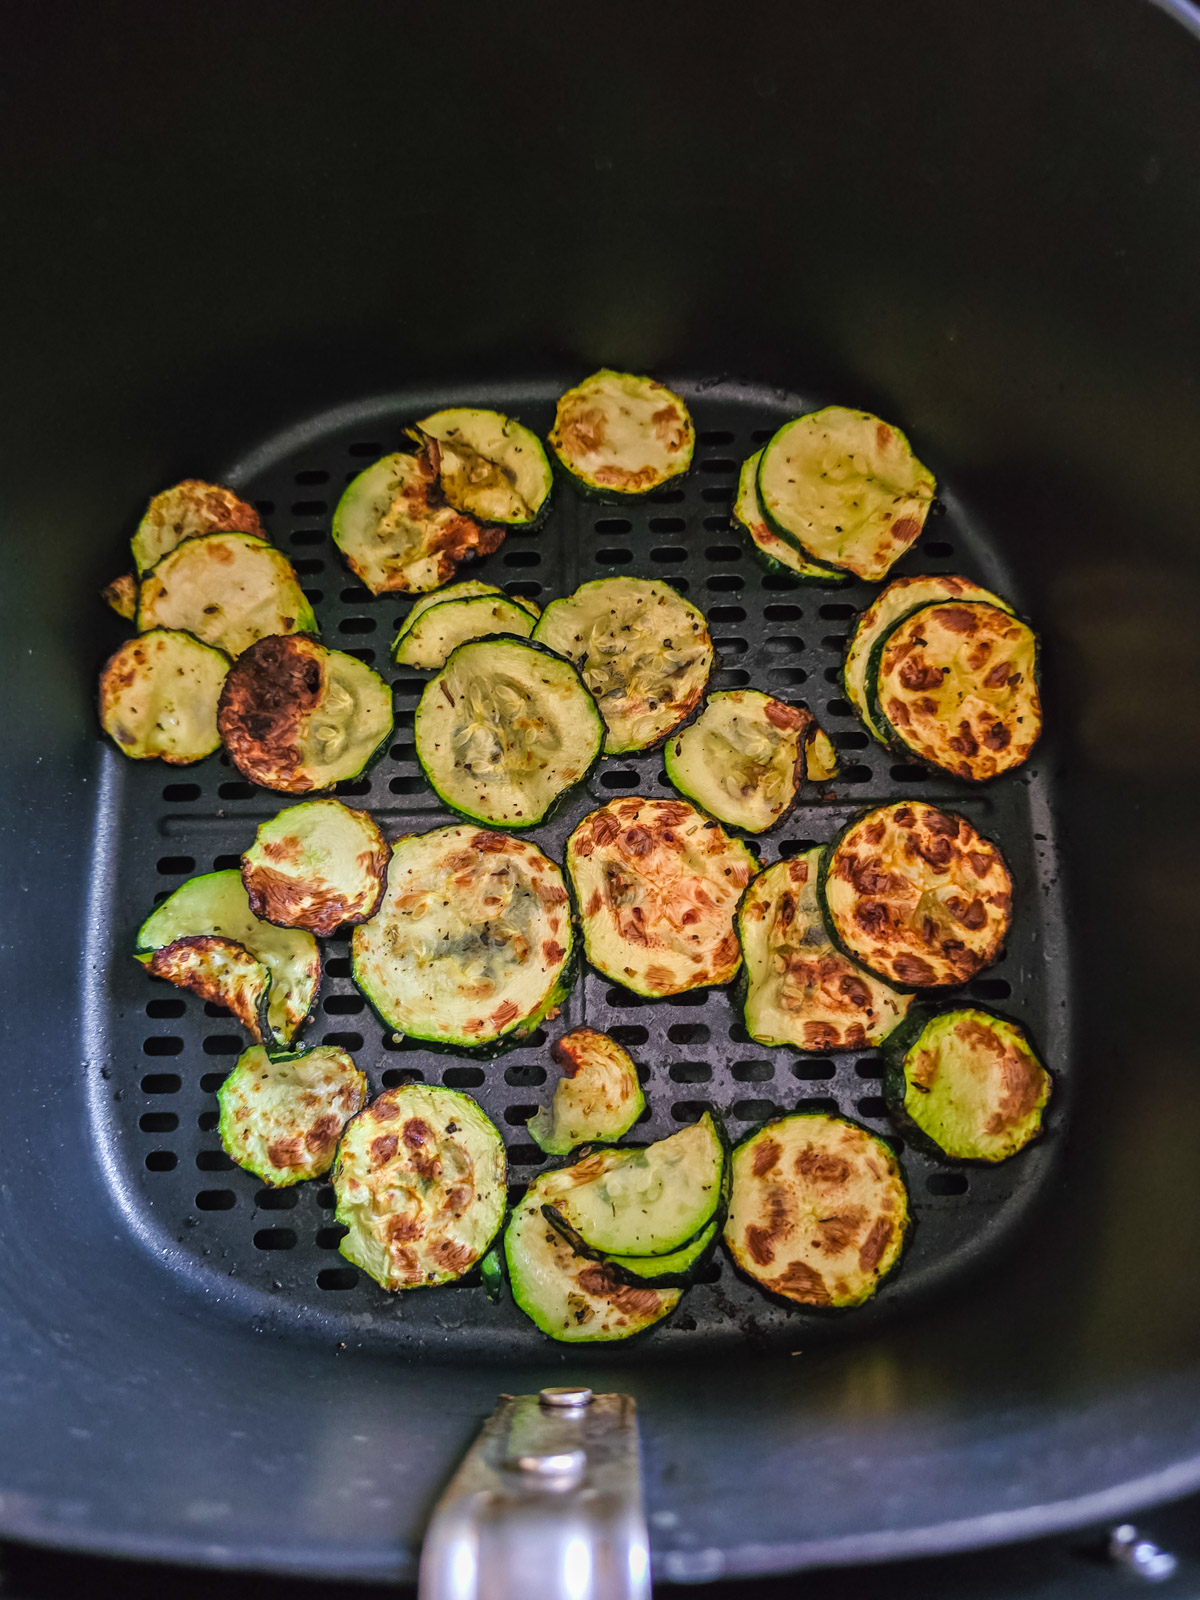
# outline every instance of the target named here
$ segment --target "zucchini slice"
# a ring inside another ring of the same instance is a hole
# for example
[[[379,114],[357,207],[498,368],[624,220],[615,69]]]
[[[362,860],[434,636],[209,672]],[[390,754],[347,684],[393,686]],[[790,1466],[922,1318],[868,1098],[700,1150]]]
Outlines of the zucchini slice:
[[[244,1051],[216,1094],[220,1111],[218,1129],[223,1149],[237,1164],[271,1186],[282,1187],[322,1175],[333,1163],[345,1124],[367,1103],[368,1081],[345,1051],[328,1045],[288,1054],[271,1054],[259,1044]]]
[[[532,636],[536,642],[573,661],[597,702],[607,730],[604,748],[607,755],[643,750],[665,737],[698,706],[713,665],[713,647],[704,616],[666,583],[635,578],[617,577],[591,581],[579,587],[572,595],[548,604]]]
[[[786,423],[764,447],[759,464],[758,491],[761,508],[769,525],[812,559],[871,581],[879,581],[919,535],[937,489],[933,475],[916,459],[903,433],[868,413],[832,405]]]
[[[196,993],[201,999],[225,1006],[260,1044],[274,1039],[267,1010],[272,978],[270,969],[239,942],[214,935],[189,935],[173,939],[144,958],[140,956],[151,975]]]
[[[635,1065],[628,1055],[610,1036],[582,1026],[563,1035],[552,1048],[551,1055],[563,1070],[549,1108],[541,1107],[527,1123],[528,1133],[545,1153],[564,1156],[586,1141],[613,1142],[631,1130],[644,1109],[644,1098]]]
[[[658,1286],[687,1286],[711,1253],[721,1230],[723,1216],[717,1215],[696,1237],[673,1252],[658,1256],[609,1255],[604,1260],[617,1276],[634,1283],[646,1283]]]
[[[218,748],[217,703],[230,666],[229,656],[183,632],[154,628],[122,645],[107,662],[100,675],[100,718],[105,731],[125,754],[139,761],[158,758],[173,766],[198,762]]]
[[[219,700],[218,721],[221,738],[235,766],[250,782],[284,793],[300,794],[328,788],[362,774],[391,736],[394,721],[391,689],[378,673],[357,658],[325,647],[312,637],[277,637],[263,638],[244,652],[231,669]]]
[[[1037,677],[1037,640],[1031,628],[1008,611],[983,602],[945,601],[924,606],[901,619],[873,648],[867,674],[868,699],[874,724],[887,728],[894,748],[969,781],[985,781],[1011,770],[1026,761],[1041,731],[1042,717]]]
[[[238,870],[225,870],[192,877],[156,908],[138,930],[135,953],[138,960],[160,976],[171,976],[153,961],[156,950],[197,935],[213,936],[241,947],[267,968],[271,982],[267,1010],[271,1037],[258,1042],[287,1047],[311,1010],[319,983],[321,967],[319,950],[314,936],[304,930],[279,928],[254,916]],[[224,995],[213,994],[204,997],[231,1004]]]
[[[252,534],[225,533],[191,537],[162,558],[141,583],[137,622],[140,633],[156,628],[181,629],[235,657],[265,636],[319,632],[316,619],[291,565],[279,550]]]
[[[533,631],[536,619],[521,606],[506,596],[484,596],[446,601],[427,608],[413,625],[398,635],[392,654],[396,664],[421,669],[440,669],[453,651],[462,643],[497,635],[528,637]]]
[[[767,1124],[737,1146],[732,1155],[732,1191],[724,1238],[735,1264],[765,1289],[802,1304],[833,1308],[856,1307],[871,1298],[899,1259],[909,1225],[908,1196],[901,1169],[890,1146],[867,1130],[841,1117],[823,1113],[796,1113]]]
[[[744,962],[744,1026],[754,1041],[770,1046],[789,1045],[804,1051],[836,1051],[876,1046],[894,1030],[908,1010],[912,997],[895,991],[840,953],[831,942],[823,924],[818,892],[820,847],[769,867],[752,881],[738,908],[737,925]]]
[[[504,1282],[504,1269],[500,1244],[493,1244],[480,1260],[479,1265],[480,1274],[485,1293],[489,1301],[496,1304],[501,1298]]]
[[[185,540],[218,532],[240,532],[265,537],[258,511],[227,488],[198,480],[185,480],[152,498],[130,543],[138,576],[144,575],[163,557]]]
[[[491,1052],[520,1042],[567,997],[573,982],[573,935],[569,902],[560,869],[531,842],[460,825],[402,838],[393,847],[385,896],[375,917],[353,930],[352,951],[354,980],[390,1028],[445,1047]]]
[[[123,619],[131,622],[136,619],[138,599],[138,581],[132,573],[124,573],[113,580],[100,591],[101,597],[114,612]]]
[[[884,979],[903,988],[940,987],[965,982],[999,958],[1011,919],[1012,885],[1009,870],[997,846],[978,832],[967,819],[915,800],[885,805],[853,820],[823,856],[821,889],[829,931],[845,953]]]
[[[414,601],[400,625],[393,648],[394,652],[399,649],[401,641],[422,615],[431,607],[451,601],[486,596],[498,597],[512,600],[536,619],[541,616],[541,608],[533,601],[524,597],[508,595],[499,587],[476,580],[464,580],[418,596]]]
[[[601,369],[561,396],[549,442],[561,463],[586,489],[606,494],[643,494],[686,472],[691,464],[695,440],[693,421],[683,399],[649,377]]]
[[[353,479],[342,495],[332,518],[332,538],[350,568],[371,592],[426,592],[448,582],[463,559],[492,553],[503,541],[504,529],[484,526],[446,504],[438,482],[438,451],[432,443],[416,454],[399,452],[381,458]]]
[[[432,787],[449,807],[478,821],[510,828],[527,828],[540,822],[557,800],[585,778],[599,756],[604,729],[596,704],[570,662],[527,640],[501,636],[467,642],[457,647],[437,676],[425,687],[415,715],[414,733],[417,756]],[[461,602],[466,606],[492,604],[486,600]]]
[[[979,1008],[964,1008],[936,1014],[928,1006],[917,1007],[885,1047],[884,1095],[893,1116],[938,1154],[958,1160],[996,1163],[1014,1155],[1041,1133],[1043,1112],[1051,1093],[1052,1081],[1020,1025]]]
[[[338,1246],[341,1253],[387,1290],[413,1289],[451,1282],[466,1274],[485,1254],[501,1227],[507,1204],[505,1147],[498,1131],[473,1098],[449,1088],[412,1084],[385,1091],[349,1123],[343,1136],[333,1177],[337,1221],[350,1230]]]
[[[741,957],[732,918],[739,898],[759,866],[749,849],[683,801],[630,798],[616,801],[584,818],[567,841],[567,868],[580,906],[586,956],[595,968],[615,982],[648,996],[675,994],[688,989],[728,983],[737,973]]]
[[[825,783],[836,777],[839,769],[839,759],[834,745],[829,736],[813,721],[809,725],[805,739],[804,754],[806,778],[812,783]]]
[[[439,449],[439,482],[448,505],[479,520],[514,527],[528,527],[540,520],[552,488],[551,467],[539,438],[514,419],[492,409],[454,408],[431,414],[416,425],[420,437],[436,439]]]
[[[794,575],[804,582],[826,586],[838,586],[850,581],[849,573],[813,560],[799,548],[773,531],[763,515],[759,501],[757,479],[762,450],[746,459],[740,470],[737,490],[732,509],[733,520],[747,532],[762,564],[769,572]]]
[[[946,600],[983,601],[1006,611],[1012,610],[1007,603],[987,590],[958,575],[932,576],[920,575],[894,579],[859,616],[848,643],[843,668],[843,684],[845,695],[874,738],[882,744],[889,744],[887,729],[875,722],[868,699],[867,680],[870,657],[877,642],[886,635],[900,618],[925,604]]]
[[[666,776],[678,791],[724,823],[757,833],[773,826],[794,803],[805,772],[806,735],[813,722],[811,714],[754,689],[712,693],[698,719],[666,742],[665,759]]]
[[[253,915],[279,926],[304,928],[316,935],[330,936],[341,926],[362,923],[375,914],[383,897],[390,847],[377,824],[367,812],[349,808],[336,799],[320,799],[291,806],[259,826],[254,843],[242,856],[241,875]]]

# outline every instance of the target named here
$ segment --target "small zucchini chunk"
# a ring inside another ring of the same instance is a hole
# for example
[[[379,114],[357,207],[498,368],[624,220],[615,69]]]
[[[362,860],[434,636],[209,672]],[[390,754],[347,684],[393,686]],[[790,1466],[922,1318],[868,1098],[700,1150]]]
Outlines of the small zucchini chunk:
[[[884,1095],[893,1116],[919,1142],[939,1155],[957,1160],[996,1163],[1015,1155],[1041,1132],[1043,1115],[1053,1084],[1023,1029],[1016,1023],[979,1008],[963,1008],[939,1013],[920,1005],[885,1045]]]
[[[639,993],[655,997],[709,985],[725,985],[737,974],[741,957],[732,921],[739,898],[759,866],[749,849],[683,801],[629,798],[615,801],[584,818],[567,841],[567,867],[581,912],[585,951],[592,966],[609,978]]]
[[[1032,629],[1008,611],[986,603],[954,601],[929,604],[900,620],[873,648],[867,676],[868,699],[874,723],[886,728],[894,748],[969,781],[985,781],[1012,770],[1027,759],[1041,731],[1042,716],[1037,677],[1037,641]]]
[[[136,618],[138,599],[138,581],[132,573],[124,573],[113,580],[100,591],[101,597],[114,612],[123,619],[132,622]]]
[[[636,1068],[628,1054],[609,1036],[585,1027],[566,1032],[551,1049],[551,1056],[562,1069],[550,1108],[540,1108],[526,1125],[535,1143],[547,1154],[566,1155],[586,1141],[611,1142],[621,1138],[636,1123],[644,1108],[644,1098]]]
[[[454,408],[436,412],[416,424],[419,436],[436,440],[439,448],[439,482],[448,505],[483,522],[526,528],[536,523],[544,512],[552,486],[552,471],[540,439],[514,419],[492,409]]]
[[[894,1030],[908,1010],[912,997],[895,991],[840,953],[830,940],[823,923],[818,893],[820,847],[769,867],[751,882],[738,909],[737,925],[745,967],[744,1024],[752,1039],[769,1046],[789,1045],[801,1050],[819,1052],[858,1049],[878,1045]]]
[[[505,1148],[499,1132],[475,1101],[463,1093],[443,1087],[412,1084],[385,1091],[349,1123],[343,1136],[333,1177],[337,1221],[350,1230],[339,1245],[340,1253],[390,1291],[450,1283],[466,1274],[484,1256],[501,1226],[507,1205]]]
[[[823,855],[821,892],[829,931],[844,952],[874,973],[903,988],[941,987],[965,982],[998,959],[1011,921],[1012,886],[1010,872],[997,846],[983,836],[964,818],[917,801],[895,803],[870,811],[853,820]]]
[[[231,939],[210,935],[189,935],[177,938],[155,950],[143,960],[151,975],[196,993],[201,999],[225,1006],[259,1043],[272,1041],[273,1034],[268,1015],[268,1004],[272,981],[270,969],[241,944]]]
[[[909,1224],[908,1196],[901,1169],[890,1147],[866,1129],[833,1114],[796,1113],[767,1124],[738,1145],[732,1154],[732,1191],[724,1238],[735,1264],[763,1288],[800,1304],[833,1308],[857,1306],[871,1298],[899,1258]]]
[[[446,601],[427,608],[413,625],[400,633],[394,646],[393,659],[399,665],[428,670],[440,669],[459,644],[474,640],[499,635],[527,638],[533,631],[536,619],[521,606],[506,596],[485,596]]]
[[[488,1300],[493,1303],[497,1303],[502,1295],[504,1284],[504,1270],[501,1245],[497,1243],[492,1245],[479,1262],[479,1269],[483,1287]]]
[[[764,447],[759,463],[758,492],[762,511],[771,528],[812,559],[871,581],[879,581],[919,535],[937,489],[933,475],[916,459],[903,433],[868,413],[832,405],[786,423]]]
[[[305,928],[317,936],[330,936],[341,926],[362,923],[375,914],[383,897],[391,849],[378,826],[368,813],[347,807],[336,799],[320,799],[291,806],[259,826],[254,843],[242,856],[241,875],[253,914],[278,926]]]
[[[383,457],[354,478],[341,497],[332,519],[332,537],[349,567],[371,592],[427,592],[447,583],[462,560],[491,553],[503,542],[504,529],[484,526],[445,503],[438,481],[439,450],[432,442],[417,453],[396,453]]]
[[[155,628],[121,645],[101,671],[99,698],[101,721],[105,731],[125,754],[139,761],[158,758],[173,766],[198,762],[218,748],[217,705],[231,663],[227,655],[183,632]]]
[[[138,575],[144,575],[163,557],[185,540],[218,532],[239,532],[265,537],[258,511],[227,488],[198,480],[185,480],[152,498],[130,543]]]
[[[813,721],[809,725],[806,735],[804,749],[805,775],[809,782],[824,783],[836,778],[839,768],[839,761],[835,746],[829,736]]]
[[[814,723],[810,713],[755,690],[731,690],[712,694],[698,719],[666,742],[665,771],[674,788],[722,822],[757,834],[774,825],[794,803],[805,772],[806,733]]]
[[[498,597],[512,600],[536,619],[541,615],[541,608],[533,601],[527,598],[507,595],[499,587],[476,580],[464,580],[418,596],[413,602],[407,614],[400,625],[393,648],[394,652],[398,650],[403,638],[429,608],[451,601],[486,596]]]
[[[392,692],[380,675],[356,657],[326,648],[313,638],[276,636],[262,639],[245,651],[231,669],[220,698],[217,718],[222,741],[237,769],[251,782],[278,792],[300,794],[326,789],[363,773],[392,734],[394,723]]]
[[[137,623],[140,633],[155,628],[182,629],[235,658],[263,636],[318,632],[318,624],[293,568],[284,555],[262,539],[245,533],[222,533],[191,537],[164,556],[143,580],[140,592]]]
[[[270,1186],[285,1187],[324,1174],[333,1163],[345,1124],[367,1103],[368,1081],[345,1051],[328,1045],[288,1054],[271,1054],[259,1044],[244,1051],[217,1093],[220,1115],[218,1128],[222,1146],[232,1160]]]
[[[692,418],[683,400],[663,385],[647,377],[602,369],[565,393],[558,402],[555,423],[548,441],[562,464],[586,489],[605,495],[645,494],[689,470],[696,440]]]
[[[573,935],[569,902],[560,869],[532,843],[460,824],[402,838],[393,847],[385,896],[374,918],[353,930],[353,979],[391,1029],[444,1047],[490,1054],[523,1040],[568,995],[574,978]]]
[[[605,730],[595,702],[570,662],[527,640],[500,636],[461,643],[423,693],[414,719],[415,750],[428,781],[447,806],[472,819],[497,826],[524,830],[543,820],[553,805],[587,776],[599,756]],[[490,605],[490,601],[467,601],[463,605]]]
[[[270,981],[267,1008],[268,1033],[259,1043],[287,1047],[311,1011],[320,979],[320,954],[315,938],[307,931],[274,926],[254,916],[238,870],[224,870],[190,878],[150,914],[137,933],[135,956],[152,971],[234,1009],[228,994],[209,991],[163,968],[166,957],[156,959],[155,952],[179,942],[210,936],[239,947],[267,969]],[[203,981],[211,984],[213,968],[206,963]]]
[[[758,497],[757,477],[762,450],[748,457],[740,469],[738,486],[732,509],[733,520],[749,535],[757,557],[768,572],[792,575],[807,583],[824,586],[838,586],[850,581],[849,573],[813,560],[796,546],[773,531],[763,515]]]
[[[604,750],[606,755],[638,751],[657,743],[688,717],[700,701],[713,664],[713,647],[704,616],[666,583],[635,578],[617,577],[588,581],[569,596],[547,606],[532,636],[536,642],[574,662],[597,703],[607,728]]]

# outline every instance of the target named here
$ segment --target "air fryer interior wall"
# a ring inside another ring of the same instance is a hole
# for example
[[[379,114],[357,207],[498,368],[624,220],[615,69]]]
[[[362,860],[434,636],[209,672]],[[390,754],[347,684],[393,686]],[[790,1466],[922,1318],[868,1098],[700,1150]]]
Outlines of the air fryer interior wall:
[[[8,912],[0,1413],[0,1533],[91,1548],[349,1575],[409,1575],[427,1507],[494,1396],[577,1373],[639,1397],[656,1559],[663,1575],[700,1576],[982,1543],[1127,1510],[1200,1482],[1200,1309],[1195,1139],[1200,1103],[1188,1010],[1197,964],[1192,796],[1200,763],[1193,642],[1200,575],[1192,469],[1197,417],[1200,46],[1183,17],[1135,0],[1007,6],[988,14],[935,3],[899,8],[859,1],[844,7],[632,8],[562,17],[535,6],[450,21],[434,8],[257,6],[247,17],[129,5],[63,19],[28,8],[0,101],[6,206],[3,497],[10,737],[2,831]],[[1061,1173],[1038,1218],[1005,1258],[901,1321],[791,1355],[665,1364],[559,1352],[507,1367],[386,1357],[352,1324],[337,1341],[248,1320],[220,1294],[195,1295],[158,1258],[137,1208],[120,1209],[90,1134],[86,950],[92,863],[113,859],[114,841],[94,834],[98,763],[90,684],[113,630],[95,597],[147,492],[186,474],[210,472],[321,409],[400,388],[586,370],[602,362],[670,375],[729,374],[868,406],[908,427],[918,449],[1001,536],[1045,639],[1048,711],[1059,727],[1061,823],[1074,950],[1077,1095]]]

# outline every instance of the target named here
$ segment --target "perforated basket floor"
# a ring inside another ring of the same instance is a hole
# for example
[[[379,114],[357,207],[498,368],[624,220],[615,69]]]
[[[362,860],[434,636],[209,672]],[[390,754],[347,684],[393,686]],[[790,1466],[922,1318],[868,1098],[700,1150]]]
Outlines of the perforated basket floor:
[[[843,771],[825,790],[807,787],[794,811],[759,841],[765,865],[829,839],[859,807],[905,796],[954,806],[1001,843],[1015,878],[1015,919],[1005,957],[966,991],[1027,1023],[1059,1080],[1045,1139],[996,1169],[947,1167],[905,1147],[901,1151],[917,1224],[902,1264],[871,1305],[846,1314],[814,1313],[773,1301],[739,1277],[722,1252],[665,1323],[628,1347],[603,1347],[608,1356],[642,1359],[744,1343],[788,1349],[863,1328],[913,1302],[995,1247],[1016,1227],[1048,1175],[1062,1131],[1068,1058],[1065,954],[1044,746],[1022,773],[980,790],[900,764],[870,740],[840,695],[839,663],[851,619],[875,591],[864,584],[824,590],[765,573],[729,520],[738,464],[787,418],[822,401],[725,382],[681,384],[700,434],[693,472],[681,483],[632,506],[599,506],[559,480],[548,518],[537,532],[510,534],[498,553],[463,571],[544,603],[587,579],[617,573],[667,578],[706,613],[721,661],[713,688],[751,685],[809,705],[838,745]],[[127,762],[98,740],[99,792],[87,972],[92,1111],[107,1173],[131,1227],[168,1268],[226,1313],[335,1339],[440,1354],[523,1358],[555,1349],[505,1298],[493,1306],[475,1276],[454,1286],[390,1296],[339,1256],[331,1187],[320,1182],[272,1192],[229,1162],[218,1142],[215,1091],[247,1041],[226,1011],[149,979],[130,956],[134,931],[151,905],[193,873],[235,865],[258,825],[285,801],[242,782],[222,754],[188,770]],[[331,512],[348,478],[401,441],[403,424],[445,404],[494,404],[546,435],[558,387],[400,394],[316,419],[213,474],[258,504],[273,538],[295,562],[329,643],[367,659],[394,683],[397,726],[391,750],[366,777],[338,791],[372,812],[391,837],[455,820],[438,806],[415,761],[411,725],[425,677],[390,665],[390,644],[409,601],[368,595],[342,564],[328,536]],[[586,969],[551,1034],[585,1022],[625,1044],[641,1069],[648,1108],[638,1136],[660,1138],[714,1107],[735,1141],[766,1119],[797,1108],[836,1109],[886,1133],[878,1051],[815,1057],[749,1042],[723,989],[647,1002]],[[513,1199],[548,1162],[525,1134],[525,1121],[554,1085],[546,1033],[488,1064],[465,1061],[392,1037],[351,983],[346,941],[327,941],[319,1006],[300,1043],[336,1043],[352,1051],[375,1090],[414,1080],[453,1085],[476,1096],[506,1137]],[[945,491],[940,509],[896,573],[959,571],[1023,602],[1000,553]],[[621,794],[670,794],[659,752],[607,760],[560,817],[531,836],[559,862],[568,833],[588,810]],[[572,1359],[595,1361],[596,1348],[583,1346]]]

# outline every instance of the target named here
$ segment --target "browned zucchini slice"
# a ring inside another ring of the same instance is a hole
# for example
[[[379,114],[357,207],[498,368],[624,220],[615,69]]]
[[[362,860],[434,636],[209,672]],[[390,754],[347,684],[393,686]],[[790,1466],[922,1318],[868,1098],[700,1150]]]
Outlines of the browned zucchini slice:
[[[384,892],[390,847],[370,814],[350,808],[333,799],[322,799],[291,806],[259,826],[253,846],[242,856],[241,873],[253,914],[276,925],[305,928],[317,935],[331,936],[340,926],[361,923],[376,913]]]
[[[316,619],[292,566],[283,554],[257,536],[241,533],[218,533],[189,538],[165,555],[141,582],[137,623],[140,632],[155,628],[182,629],[235,657],[265,636],[318,632]]]
[[[171,765],[185,765],[201,760],[218,748],[217,705],[231,663],[227,655],[183,632],[155,628],[121,645],[101,671],[99,696],[101,724],[123,753],[136,760],[161,759]]]
[[[138,601],[138,581],[132,573],[124,573],[113,580],[100,591],[101,597],[119,617],[128,621],[135,621]]]
[[[713,693],[698,718],[668,740],[664,754],[667,776],[677,790],[720,821],[756,833],[772,827],[792,806],[804,778],[808,736],[813,720],[809,712],[752,689]]]
[[[623,1048],[607,1035],[582,1026],[561,1036],[550,1052],[562,1071],[549,1108],[542,1107],[526,1123],[531,1137],[547,1154],[566,1155],[585,1142],[611,1142],[623,1136],[637,1121],[644,1108],[644,1098],[635,1065]]]
[[[225,937],[213,935],[191,935],[178,938],[152,952],[144,960],[150,975],[191,991],[206,1001],[225,1006],[260,1043],[271,1040],[272,1033],[267,1017],[267,1005],[271,984],[271,970],[240,943]]]
[[[286,1186],[324,1174],[333,1163],[345,1123],[366,1104],[368,1081],[345,1050],[323,1045],[305,1051],[271,1054],[259,1044],[243,1052],[217,1093],[220,1115],[218,1129],[223,1148],[233,1160],[271,1186]]]
[[[138,575],[145,574],[163,557],[185,540],[218,532],[241,532],[265,537],[258,511],[229,489],[199,480],[184,480],[152,498],[130,543]]]
[[[663,385],[646,377],[603,368],[563,395],[558,402],[555,424],[548,440],[563,466],[587,489],[602,494],[644,494],[689,469],[696,440],[691,416],[683,400]]]

